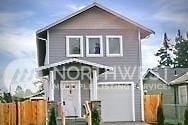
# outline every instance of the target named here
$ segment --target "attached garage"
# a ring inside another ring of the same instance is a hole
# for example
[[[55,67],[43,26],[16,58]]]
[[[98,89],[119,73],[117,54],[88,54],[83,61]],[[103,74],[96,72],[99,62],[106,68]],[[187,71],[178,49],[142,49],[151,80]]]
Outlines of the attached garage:
[[[125,82],[111,83],[112,82],[106,83],[106,82],[104,83],[99,83],[98,86],[98,96],[100,101],[101,99],[101,111],[102,119],[104,122],[125,121],[135,121],[134,106],[134,84],[129,82],[130,83]]]

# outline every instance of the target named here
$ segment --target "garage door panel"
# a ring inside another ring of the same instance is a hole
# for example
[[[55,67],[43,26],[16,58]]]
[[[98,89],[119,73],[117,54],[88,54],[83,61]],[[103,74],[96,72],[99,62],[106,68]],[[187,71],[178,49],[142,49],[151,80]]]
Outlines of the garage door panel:
[[[103,121],[132,121],[133,118],[131,117],[133,116],[132,111],[132,92],[131,85],[122,85],[117,88],[118,85],[113,87],[111,86],[113,85],[100,85],[98,91],[99,98],[101,101],[101,113]]]

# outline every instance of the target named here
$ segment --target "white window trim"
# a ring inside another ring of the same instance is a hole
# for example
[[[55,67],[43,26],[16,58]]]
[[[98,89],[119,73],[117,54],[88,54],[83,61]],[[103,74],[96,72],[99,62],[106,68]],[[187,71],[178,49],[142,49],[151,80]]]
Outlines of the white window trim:
[[[179,97],[178,95],[179,99],[179,105],[180,103],[181,105],[180,100],[181,102],[180,97],[181,99],[180,94],[180,89],[182,88],[186,88],[186,104],[187,102],[187,86],[185,85],[181,86],[178,87],[178,91]]]
[[[83,57],[83,36],[66,36],[66,56],[69,57]],[[80,40],[80,54],[70,54],[69,51],[70,53],[69,48],[69,39],[72,38],[79,38]]]
[[[86,36],[86,56],[89,57],[102,57],[103,55],[103,41],[102,36]],[[89,38],[99,38],[100,40],[100,54],[89,54]]]
[[[118,35],[107,35],[106,38],[106,54],[108,57],[112,57],[123,56],[123,43],[122,36]],[[119,38],[120,40],[120,54],[110,54],[109,51],[109,38]]]

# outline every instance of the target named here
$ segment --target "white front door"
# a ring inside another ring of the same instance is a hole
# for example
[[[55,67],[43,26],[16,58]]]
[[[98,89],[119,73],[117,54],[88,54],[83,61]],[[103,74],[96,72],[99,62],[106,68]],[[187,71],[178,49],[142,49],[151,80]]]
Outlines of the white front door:
[[[75,116],[73,117],[77,116],[80,117],[81,115],[81,102],[80,85],[80,81],[62,81],[61,84],[61,98],[63,106],[63,110],[65,114],[65,116],[70,116],[68,117]]]

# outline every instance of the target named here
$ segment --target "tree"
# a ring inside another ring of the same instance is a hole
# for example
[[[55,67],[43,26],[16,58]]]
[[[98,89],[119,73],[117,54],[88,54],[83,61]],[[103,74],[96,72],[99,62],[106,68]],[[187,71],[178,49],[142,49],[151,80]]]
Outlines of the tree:
[[[170,44],[170,40],[168,38],[166,33],[164,33],[164,38],[162,46],[155,55],[156,56],[160,57],[159,64],[158,66],[161,67],[173,67],[173,54],[172,56],[173,52],[173,46],[174,45]]]
[[[157,115],[157,125],[164,125],[165,117],[164,117],[162,105],[160,105],[158,106]]]
[[[184,125],[188,125],[188,108],[186,108],[184,115]]]
[[[8,103],[12,102],[12,98],[11,93],[8,93],[4,92],[3,95],[3,100],[7,103]]]
[[[92,111],[92,124],[95,125],[100,125],[100,121],[101,121],[100,115],[98,109],[95,107]]]
[[[53,106],[50,111],[50,115],[48,125],[57,125],[56,121],[56,117],[55,108]]]
[[[21,86],[18,85],[15,92],[15,96],[19,98],[23,98],[24,96],[24,92]]]
[[[33,93],[30,89],[26,89],[24,95],[25,96],[29,96],[33,94]]]
[[[175,48],[174,53],[176,57],[175,58],[175,67],[178,68],[188,68],[188,32],[186,35],[187,39],[182,37],[180,30],[178,30],[177,37],[175,39]]]

